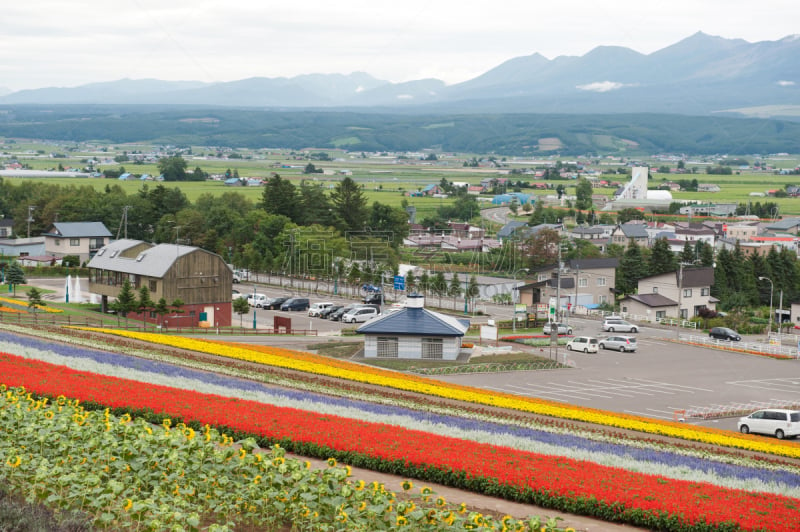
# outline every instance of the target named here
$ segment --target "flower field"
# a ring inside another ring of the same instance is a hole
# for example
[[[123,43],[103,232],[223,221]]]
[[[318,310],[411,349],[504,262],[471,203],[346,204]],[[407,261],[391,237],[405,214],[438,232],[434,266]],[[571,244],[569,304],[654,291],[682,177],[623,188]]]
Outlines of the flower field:
[[[61,395],[113,409],[114,414],[146,415],[154,422],[170,416],[199,431],[207,424],[239,439],[253,438],[263,448],[279,443],[289,450],[352,464],[554,508],[657,529],[684,530],[794,530],[800,513],[800,467],[787,462],[754,458],[730,449],[714,452],[685,445],[672,445],[619,435],[609,431],[589,431],[561,425],[540,423],[428,402],[428,408],[412,401],[390,400],[377,391],[374,398],[354,393],[352,397],[333,397],[304,390],[286,390],[240,378],[175,366],[166,362],[107,351],[101,342],[77,338],[71,345],[0,332],[0,381],[9,386],[25,386],[31,393],[54,397]],[[345,362],[333,360],[323,374],[323,360],[311,354],[272,348],[257,349],[154,335],[166,341],[231,354],[295,369],[306,367],[316,374],[346,376],[355,370]],[[380,379],[396,384],[403,379],[391,372],[368,369],[370,382]],[[409,376],[407,387],[434,387],[439,383]],[[465,388],[444,386],[434,397],[467,392]],[[737,447],[761,447],[758,437],[742,438]],[[13,463],[25,463],[22,453],[4,456]],[[557,403],[520,401],[526,407],[542,404],[546,409]],[[773,444],[780,452],[793,446]],[[394,515],[394,526],[405,516]]]

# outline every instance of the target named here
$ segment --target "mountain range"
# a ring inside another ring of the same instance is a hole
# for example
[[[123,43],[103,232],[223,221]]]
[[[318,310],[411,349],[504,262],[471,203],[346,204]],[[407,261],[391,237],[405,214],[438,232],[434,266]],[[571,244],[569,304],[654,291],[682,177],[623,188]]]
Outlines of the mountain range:
[[[723,113],[797,120],[800,114],[800,34],[774,41],[750,42],[711,36],[700,32],[672,45],[647,55],[622,47],[600,46],[582,56],[560,56],[550,60],[537,53],[509,60],[471,80],[451,85],[436,79],[425,79],[402,83],[391,83],[361,72],[346,74],[312,74],[286,78],[255,77],[231,82],[165,81],[152,79],[124,80],[88,84],[72,88],[45,88],[1,94],[0,104],[127,104],[217,106],[241,108],[369,110],[421,113],[658,113],[704,115]]]

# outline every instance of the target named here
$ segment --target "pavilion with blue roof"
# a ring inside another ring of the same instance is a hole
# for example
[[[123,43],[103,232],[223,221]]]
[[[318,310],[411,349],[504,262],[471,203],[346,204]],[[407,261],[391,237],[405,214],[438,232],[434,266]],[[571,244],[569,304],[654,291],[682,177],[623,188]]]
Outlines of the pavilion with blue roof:
[[[424,308],[424,296],[412,294],[407,297],[406,307],[400,310],[382,315],[361,325],[355,332],[365,335],[364,358],[388,358],[446,360],[456,360],[460,354],[463,337],[469,328],[469,321],[438,313]]]

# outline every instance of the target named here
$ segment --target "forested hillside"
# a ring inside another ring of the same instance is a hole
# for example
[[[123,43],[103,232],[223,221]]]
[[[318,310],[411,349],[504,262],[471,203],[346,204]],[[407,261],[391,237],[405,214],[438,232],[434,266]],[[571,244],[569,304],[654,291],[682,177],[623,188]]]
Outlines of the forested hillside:
[[[352,151],[413,151],[425,149],[467,153],[493,153],[506,155],[585,154],[620,154],[670,152],[690,154],[797,152],[800,124],[789,121],[649,114],[607,115],[549,115],[527,114],[465,115],[415,115],[356,112],[294,111],[289,112],[239,109],[123,106],[2,106],[0,110],[0,136],[64,141],[147,142],[175,145],[196,145],[256,148],[340,148]]]

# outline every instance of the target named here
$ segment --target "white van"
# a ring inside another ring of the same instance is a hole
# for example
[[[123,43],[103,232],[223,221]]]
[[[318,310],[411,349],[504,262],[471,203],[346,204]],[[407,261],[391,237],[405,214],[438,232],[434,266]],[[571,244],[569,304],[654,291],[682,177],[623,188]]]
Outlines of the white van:
[[[376,308],[372,307],[359,307],[348,312],[342,316],[342,322],[347,323],[365,322],[375,317],[379,314]]]
[[[309,317],[319,317],[322,311],[333,306],[333,302],[317,302],[319,303],[314,303],[309,307],[308,314]]]
[[[750,433],[758,433],[762,434],[773,435],[778,439],[783,439],[789,437],[795,437],[800,435],[800,411],[781,409],[765,409],[754,412],[748,416],[740,418],[738,422],[738,427],[740,432],[745,434]]]
[[[598,353],[598,339],[591,337],[575,337],[567,343],[566,347],[570,351],[581,351],[585,353]]]
[[[258,308],[262,308],[267,300],[267,295],[255,293],[257,294],[252,294],[248,295],[247,300],[249,305]]]

